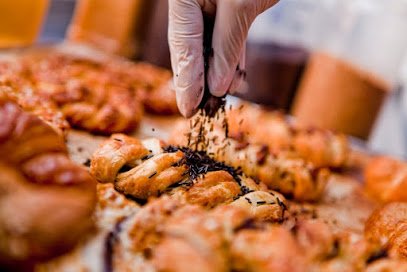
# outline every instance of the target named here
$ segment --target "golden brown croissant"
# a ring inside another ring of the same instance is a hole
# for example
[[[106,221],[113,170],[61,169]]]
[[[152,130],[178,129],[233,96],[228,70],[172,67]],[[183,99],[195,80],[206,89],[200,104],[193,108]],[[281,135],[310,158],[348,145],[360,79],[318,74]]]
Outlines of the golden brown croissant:
[[[366,189],[371,196],[383,202],[402,201],[407,201],[407,163],[402,162],[392,158],[384,156],[380,156],[372,159],[365,168],[364,173]]]
[[[63,138],[41,120],[33,115],[22,111],[14,102],[2,97],[0,101],[0,223],[0,263],[10,265],[16,262],[23,264],[46,259],[64,252],[72,247],[93,226],[92,215],[96,201],[95,188],[95,182],[86,171],[69,160]]]

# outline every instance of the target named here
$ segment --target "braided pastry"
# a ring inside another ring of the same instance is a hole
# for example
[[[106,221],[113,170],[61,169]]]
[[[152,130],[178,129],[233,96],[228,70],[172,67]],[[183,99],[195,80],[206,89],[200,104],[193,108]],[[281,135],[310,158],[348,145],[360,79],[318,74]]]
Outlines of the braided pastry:
[[[223,131],[215,125],[213,128],[208,128],[205,137],[210,144],[200,143],[194,148],[205,149],[215,160],[223,162],[235,168],[240,168],[246,175],[257,179],[266,184],[269,189],[278,191],[285,195],[300,201],[314,201],[319,199],[324,190],[325,186],[330,175],[330,171],[326,168],[317,168],[311,163],[305,161],[294,152],[285,151],[275,152],[270,152],[266,145],[252,144],[240,139],[226,138]],[[186,145],[188,141],[187,137],[179,137],[180,131],[186,131],[187,128],[183,122],[176,130],[177,134],[170,138],[170,143],[177,145]],[[189,134],[192,139],[198,138],[198,136]],[[193,143],[189,144],[193,146],[197,144]],[[196,131],[191,132],[196,134]]]
[[[94,181],[87,172],[69,160],[63,138],[41,120],[31,114],[24,112],[13,102],[2,96],[0,100],[0,239],[0,264],[13,265],[17,263],[24,264],[46,259],[62,253],[69,249],[85,234],[91,229],[93,222],[91,218],[96,200],[95,195],[95,185]]]
[[[150,197],[158,196],[164,193],[170,195],[182,203],[196,204],[208,208],[213,208],[220,205],[231,203],[248,211],[254,218],[279,221],[283,219],[284,204],[285,198],[276,192],[268,191],[266,185],[262,183],[256,183],[251,179],[243,175],[233,175],[220,167],[212,170],[210,165],[196,167],[207,170],[201,175],[191,176],[196,169],[191,170],[186,153],[190,150],[175,149],[164,152],[158,141],[150,140],[141,141],[121,134],[115,134],[108,140],[102,143],[99,149],[95,151],[91,163],[91,173],[101,182],[112,182],[117,190],[136,199],[146,200]],[[242,201],[242,197],[253,200],[252,205],[246,205],[247,200]]]
[[[295,204],[277,193],[269,190],[262,182],[257,183],[252,179],[234,171],[218,162],[210,164],[207,157],[200,153],[192,153],[185,148],[161,147],[160,142],[155,140],[140,141],[123,135],[115,135],[103,143],[93,157],[94,162],[104,162],[99,164],[92,163],[92,172],[109,183],[99,184],[99,204],[98,217],[102,224],[102,232],[95,234],[92,240],[65,257],[58,265],[58,261],[42,266],[43,271],[54,271],[63,268],[113,271],[222,271],[362,271],[379,267],[393,267],[397,264],[402,265],[404,262],[391,254],[388,258],[386,248],[352,231],[339,231],[326,222],[326,218],[318,218],[296,215]],[[154,197],[150,197],[146,203],[138,201],[139,205],[129,199],[150,196],[152,192],[156,192],[153,184],[146,183],[141,178],[145,173],[132,174],[122,192],[115,191],[118,175],[138,169],[143,165],[149,174],[151,170],[163,169],[160,173],[172,167],[184,166],[188,171],[178,183],[170,185]],[[182,158],[173,165],[167,165],[167,159],[157,164],[157,160],[163,155],[170,154],[175,157],[182,153]],[[148,187],[144,193],[132,190],[139,182]],[[149,151],[147,157],[140,158],[135,151],[145,149]],[[99,174],[98,167],[109,167],[109,161],[118,162],[112,166],[113,171],[103,169]],[[300,205],[299,209],[305,209],[311,205]],[[200,168],[207,168],[207,172],[203,175]],[[125,199],[125,195],[133,197]]]
[[[24,64],[30,72],[30,78],[38,95],[54,102],[59,106],[72,126],[83,128],[92,132],[101,133],[110,133],[124,131],[129,131],[135,128],[140,121],[143,110],[137,96],[134,88],[126,77],[124,73],[111,69],[107,71],[105,65],[88,60],[55,54],[45,57],[24,58]]]
[[[49,125],[54,128],[57,133],[62,134],[69,128],[69,124],[62,113],[53,102],[46,100],[34,95],[32,85],[27,79],[18,74],[25,74],[22,66],[15,63],[3,62],[5,63],[0,63],[0,97],[8,97],[18,103],[25,111],[30,112],[39,117]]]
[[[289,122],[284,115],[278,112],[268,111],[249,104],[243,104],[239,107],[228,111],[227,115],[229,126],[231,136],[243,140],[249,141],[256,144],[266,145],[271,152],[278,152],[282,150],[293,150],[304,159],[310,162],[316,167],[340,167],[345,164],[348,156],[348,142],[346,136],[342,134],[314,128],[302,127],[293,122]]]
[[[67,126],[66,120],[74,127],[81,128],[95,133],[106,134],[131,131],[139,124],[145,107],[148,111],[159,114],[172,114],[178,112],[175,99],[175,95],[168,84],[171,77],[171,72],[143,63],[133,63],[117,60],[110,60],[103,62],[56,53],[47,54],[27,55],[15,63],[0,62],[0,86],[5,86],[17,90],[18,103],[25,108],[31,108],[47,121],[52,121],[63,128]]]

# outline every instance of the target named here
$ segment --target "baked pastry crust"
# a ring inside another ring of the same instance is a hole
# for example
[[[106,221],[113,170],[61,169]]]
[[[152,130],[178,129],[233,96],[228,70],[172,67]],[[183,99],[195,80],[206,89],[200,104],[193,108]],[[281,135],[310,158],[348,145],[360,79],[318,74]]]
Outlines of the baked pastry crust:
[[[15,103],[6,96],[0,96],[0,233],[0,265],[11,265],[24,266],[37,261],[42,261],[63,253],[72,248],[93,226],[93,222],[91,218],[96,200],[94,179],[83,169],[72,162],[68,157],[63,137],[55,132],[51,127],[35,116],[25,112]]]
[[[157,114],[173,114],[178,112],[175,99],[175,94],[167,83],[171,78],[171,72],[145,63],[132,63],[117,59],[113,60],[98,61],[65,54],[52,52],[47,54],[28,54],[22,57],[15,63],[0,63],[0,87],[6,87],[16,90],[17,102],[26,109],[31,109],[45,120],[61,128],[66,128],[67,124],[63,117],[74,127],[84,129],[94,133],[103,134],[109,134],[117,132],[129,132],[136,128],[139,124],[145,108],[150,112]],[[40,105],[44,102],[48,105]]]
[[[265,144],[251,143],[241,138],[226,138],[223,130],[216,124],[209,124],[205,135],[207,142],[211,143],[203,147],[199,142],[198,149],[204,148],[215,160],[223,162],[235,168],[241,169],[246,175],[257,179],[264,183],[269,189],[277,191],[298,201],[315,201],[320,198],[324,190],[326,184],[330,176],[330,172],[328,168],[318,167],[305,160],[295,152],[284,150],[272,152]],[[169,142],[174,145],[185,146],[191,145],[194,148],[195,143],[189,143],[189,138],[195,139],[199,137],[196,130],[189,128],[188,123],[180,122],[174,130],[174,134],[170,137]]]
[[[230,133],[232,137],[236,137],[255,144],[265,145],[269,148],[270,152],[277,152],[287,150],[295,151],[300,157],[307,161],[312,163],[316,168],[325,167],[331,167],[335,168],[344,166],[348,158],[349,149],[347,137],[343,134],[315,128],[304,127],[292,120],[290,122],[282,113],[275,111],[268,111],[252,104],[244,103],[239,106],[235,107],[227,112],[227,116],[229,124]]]
[[[378,156],[370,160],[364,171],[365,182],[368,193],[375,198],[383,202],[403,201],[407,201],[407,163],[403,162],[387,156]]]
[[[403,202],[395,202],[386,205],[376,210],[366,222],[365,233],[366,237],[372,241],[380,244],[389,250],[389,254],[395,257],[407,258],[407,203]]]
[[[99,180],[99,205],[96,222],[100,222],[99,234],[64,258],[41,266],[42,271],[50,271],[50,267],[62,268],[77,265],[89,268],[85,256],[86,248],[97,241],[99,251],[105,253],[97,258],[100,267],[109,267],[109,271],[190,271],[192,264],[195,271],[269,271],[273,269],[281,271],[362,271],[403,265],[402,255],[389,252],[387,246],[371,240],[369,236],[350,228],[333,227],[334,223],[328,223],[326,217],[319,218],[319,212],[328,211],[335,203],[324,203],[325,207],[316,208],[318,204],[304,203],[284,192],[291,199],[287,199],[280,193],[270,190],[269,184],[249,178],[243,167],[241,172],[234,171],[202,153],[196,154],[187,148],[168,146],[157,140],[140,140],[117,133],[101,144],[94,154],[91,164],[91,171]],[[272,156],[270,160],[280,159],[280,164],[287,164],[287,169],[293,169],[293,161],[302,161],[296,165],[312,173],[312,166],[297,155],[283,152],[279,154],[266,154],[263,164],[267,166],[268,156]],[[239,151],[251,148],[241,160],[250,163],[251,158],[258,159],[255,143],[236,148],[238,140],[230,143],[235,158],[229,158],[233,164],[240,155]],[[350,185],[334,186],[330,179],[330,190],[338,202]],[[161,173],[176,173],[172,169],[183,168],[183,174],[174,174],[178,179],[157,180]],[[343,210],[333,209],[332,221],[344,216]],[[227,147],[223,153],[214,154],[213,158],[227,158]],[[207,167],[205,174],[198,171],[202,167]],[[313,201],[322,201],[319,194]],[[350,204],[346,209],[358,209]],[[195,160],[195,155],[200,156],[201,162]],[[355,198],[364,197],[361,191]],[[283,188],[283,183],[277,187],[281,192]],[[216,167],[210,164],[209,159],[216,163]],[[191,162],[196,162],[196,167],[191,167]],[[363,224],[363,219],[358,220],[357,224]],[[195,170],[202,174],[195,175]]]

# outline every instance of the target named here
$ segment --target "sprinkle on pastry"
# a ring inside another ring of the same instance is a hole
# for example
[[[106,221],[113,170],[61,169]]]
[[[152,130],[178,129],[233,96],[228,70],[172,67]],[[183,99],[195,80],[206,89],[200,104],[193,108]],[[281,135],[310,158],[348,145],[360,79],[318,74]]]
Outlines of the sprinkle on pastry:
[[[285,198],[281,195],[276,192],[271,193],[263,191],[257,191],[255,192],[251,192],[242,196],[230,204],[242,208],[246,210],[255,218],[259,220],[274,222],[279,222],[283,221],[284,217],[284,213],[287,208],[283,205]]]
[[[92,216],[96,200],[95,187],[95,182],[86,171],[69,160],[63,138],[48,125],[33,115],[22,111],[18,104],[1,97],[0,102],[0,193],[0,261],[0,265],[20,265],[46,259],[60,254],[72,248],[93,226]]]
[[[274,111],[268,111],[260,107],[244,103],[237,109],[228,110],[227,115],[232,137],[238,137],[251,143],[265,145],[273,152],[292,150],[296,152],[300,157],[312,163],[315,167],[341,167],[346,163],[349,151],[348,142],[345,135],[321,129],[302,127],[294,122],[289,122],[282,113]]]

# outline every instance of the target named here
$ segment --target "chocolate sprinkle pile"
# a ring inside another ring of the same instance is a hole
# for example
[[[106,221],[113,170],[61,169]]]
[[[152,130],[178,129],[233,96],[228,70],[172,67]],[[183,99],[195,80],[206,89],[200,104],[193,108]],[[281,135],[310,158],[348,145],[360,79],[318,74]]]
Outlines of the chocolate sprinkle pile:
[[[195,151],[187,147],[168,146],[164,148],[164,152],[172,153],[181,150],[184,154],[184,158],[178,163],[186,165],[188,169],[187,171],[189,176],[192,181],[202,175],[204,175],[209,172],[218,171],[222,170],[228,172],[236,181],[240,186],[241,180],[240,176],[242,172],[240,168],[235,168],[227,165],[222,162],[218,162],[211,158],[203,151]]]

